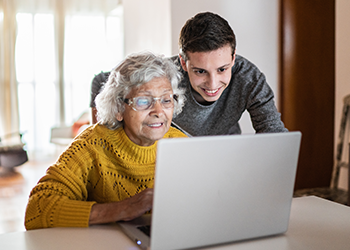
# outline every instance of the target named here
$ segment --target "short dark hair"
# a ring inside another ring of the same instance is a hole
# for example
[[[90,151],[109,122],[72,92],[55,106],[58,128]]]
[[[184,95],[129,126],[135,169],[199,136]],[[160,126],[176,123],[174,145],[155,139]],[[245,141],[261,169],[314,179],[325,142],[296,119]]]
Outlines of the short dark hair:
[[[226,20],[220,16],[216,14],[209,12],[204,12],[196,15],[188,20],[183,27],[180,33],[179,42],[180,55],[184,58],[185,62],[187,59],[187,52],[206,52],[218,49],[228,44],[232,47],[232,55],[234,54],[236,46],[236,40],[235,35],[232,29]]]

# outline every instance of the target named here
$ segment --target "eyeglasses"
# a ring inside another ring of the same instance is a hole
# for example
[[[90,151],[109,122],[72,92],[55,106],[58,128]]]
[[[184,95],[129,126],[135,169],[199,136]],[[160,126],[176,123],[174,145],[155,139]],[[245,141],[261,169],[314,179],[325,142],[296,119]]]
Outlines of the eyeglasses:
[[[159,100],[161,105],[163,109],[170,109],[174,107],[174,101],[177,101],[178,96],[174,94],[169,94],[159,97],[145,96],[141,96],[122,100],[136,111],[144,111],[153,108],[154,105],[157,100]]]

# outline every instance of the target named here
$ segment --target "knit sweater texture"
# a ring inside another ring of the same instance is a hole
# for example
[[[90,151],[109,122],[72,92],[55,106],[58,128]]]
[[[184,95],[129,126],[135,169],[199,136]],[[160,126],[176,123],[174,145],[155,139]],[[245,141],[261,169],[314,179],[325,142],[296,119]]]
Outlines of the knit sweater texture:
[[[123,129],[111,130],[102,125],[97,124],[89,127],[76,137],[69,147],[61,154],[56,162],[48,168],[45,176],[41,178],[30,194],[25,217],[25,225],[27,230],[40,228],[57,227],[88,227],[90,214],[92,205],[96,203],[104,203],[120,201],[133,196],[148,188],[153,188],[157,142],[147,148],[137,145],[130,140]],[[170,128],[163,138],[186,137],[183,133],[174,128]]]

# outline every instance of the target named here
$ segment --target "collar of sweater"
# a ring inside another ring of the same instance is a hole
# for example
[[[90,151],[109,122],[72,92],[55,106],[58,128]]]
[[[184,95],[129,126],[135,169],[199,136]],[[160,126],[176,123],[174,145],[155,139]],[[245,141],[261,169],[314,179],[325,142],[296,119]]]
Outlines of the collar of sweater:
[[[102,125],[95,125],[92,129],[93,139],[101,146],[105,149],[112,150],[120,157],[127,161],[131,161],[135,163],[145,164],[154,163],[156,159],[157,142],[150,146],[142,146],[138,145],[131,141],[124,131],[123,126],[115,130],[111,130],[106,127]]]

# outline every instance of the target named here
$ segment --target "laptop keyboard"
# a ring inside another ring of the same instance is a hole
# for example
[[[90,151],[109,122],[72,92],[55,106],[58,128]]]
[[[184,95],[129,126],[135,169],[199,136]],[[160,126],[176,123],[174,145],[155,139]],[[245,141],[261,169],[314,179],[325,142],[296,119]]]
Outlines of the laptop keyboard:
[[[136,228],[138,229],[144,233],[148,236],[150,237],[150,233],[151,227],[150,225],[143,225],[145,226],[140,226]]]

